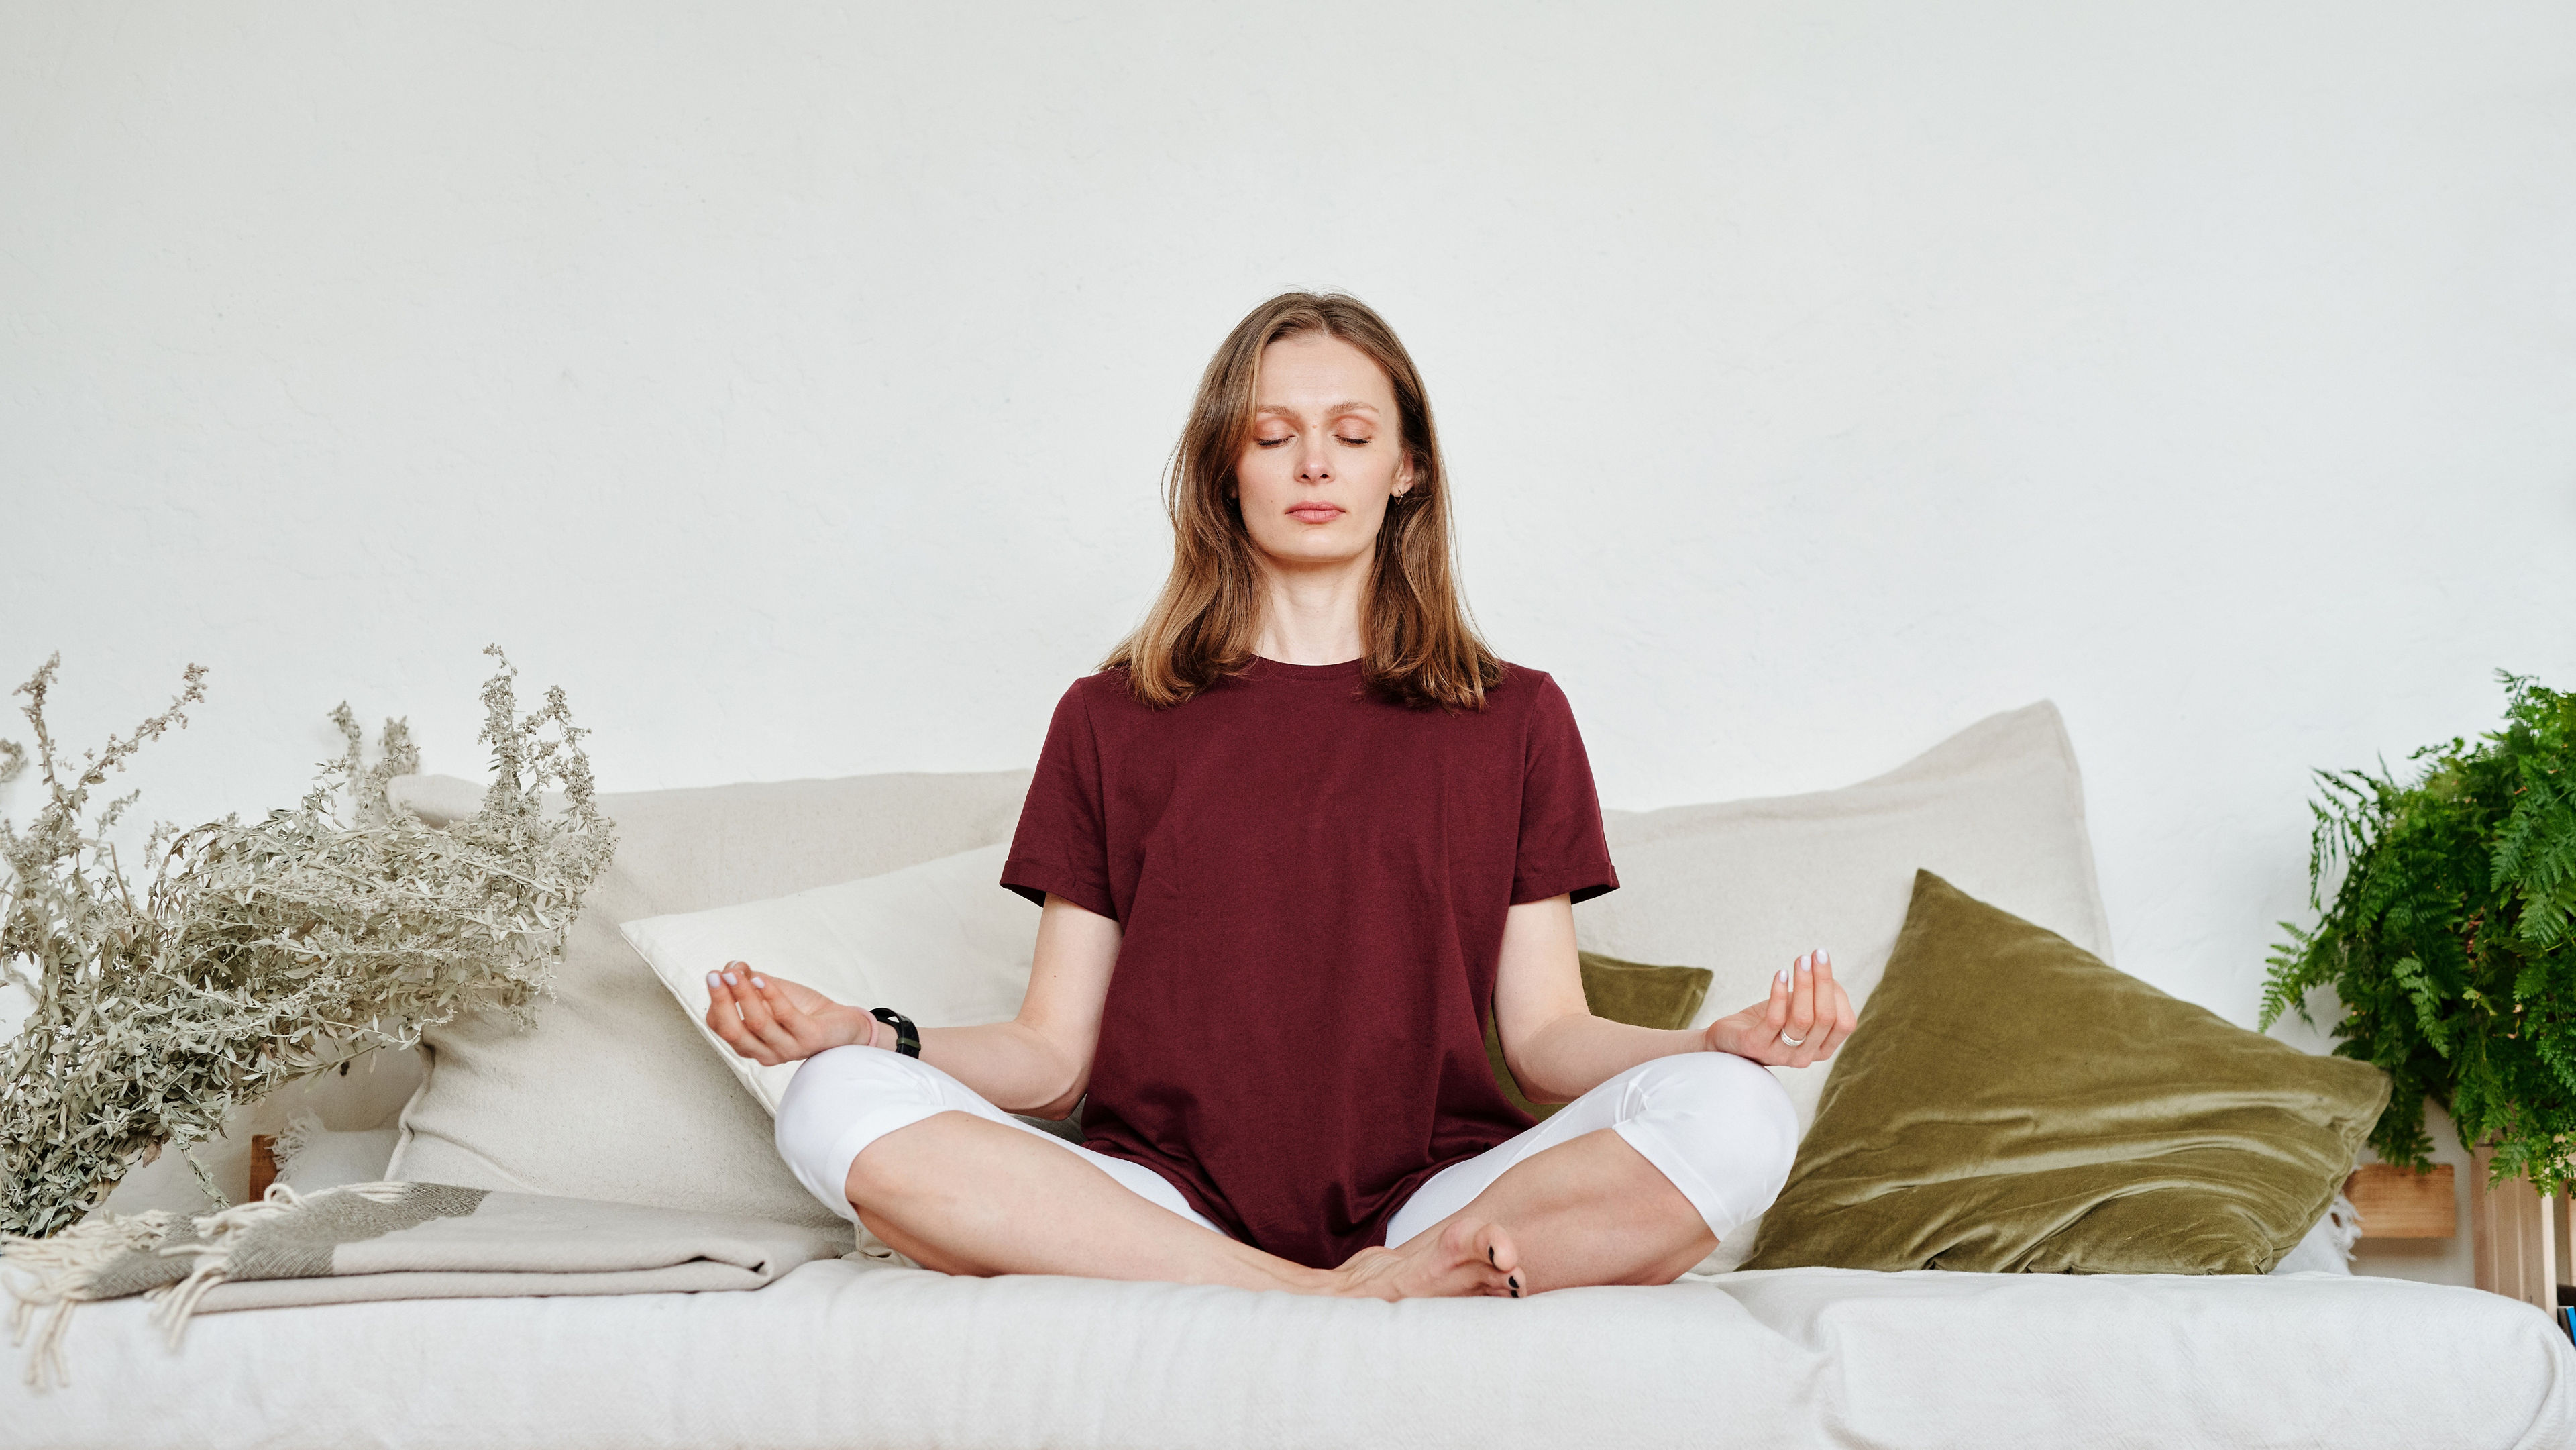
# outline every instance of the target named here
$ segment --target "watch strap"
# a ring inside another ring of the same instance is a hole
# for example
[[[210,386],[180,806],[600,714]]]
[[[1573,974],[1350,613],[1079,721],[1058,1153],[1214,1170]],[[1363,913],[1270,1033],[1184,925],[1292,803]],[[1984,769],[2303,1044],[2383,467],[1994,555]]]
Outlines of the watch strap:
[[[897,1036],[896,1051],[903,1055],[918,1059],[921,1054],[921,1042],[917,1026],[910,1018],[890,1008],[879,1007],[870,1009],[871,1017],[895,1027]]]

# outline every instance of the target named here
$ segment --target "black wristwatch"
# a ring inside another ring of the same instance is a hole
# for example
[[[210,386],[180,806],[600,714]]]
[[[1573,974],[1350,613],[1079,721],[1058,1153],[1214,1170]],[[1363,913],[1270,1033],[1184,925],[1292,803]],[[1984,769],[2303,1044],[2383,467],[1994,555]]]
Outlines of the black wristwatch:
[[[921,1056],[921,1043],[917,1027],[910,1018],[889,1008],[880,1007],[871,1009],[871,1016],[894,1027],[897,1034],[896,1051],[903,1055],[917,1059]]]

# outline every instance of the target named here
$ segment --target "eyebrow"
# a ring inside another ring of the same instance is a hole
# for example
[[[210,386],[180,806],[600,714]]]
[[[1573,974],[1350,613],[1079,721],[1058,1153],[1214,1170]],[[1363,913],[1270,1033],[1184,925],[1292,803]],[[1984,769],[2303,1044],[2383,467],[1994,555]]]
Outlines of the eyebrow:
[[[1338,403],[1325,410],[1324,416],[1328,418],[1359,412],[1374,414],[1378,411],[1372,404],[1355,400]],[[1265,405],[1256,409],[1257,415],[1279,416],[1293,418],[1300,416],[1297,410],[1281,405]]]

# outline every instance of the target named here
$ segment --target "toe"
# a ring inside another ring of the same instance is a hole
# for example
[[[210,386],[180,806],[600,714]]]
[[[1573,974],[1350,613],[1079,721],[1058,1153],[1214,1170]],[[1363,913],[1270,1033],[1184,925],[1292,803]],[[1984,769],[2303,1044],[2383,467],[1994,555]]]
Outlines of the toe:
[[[1522,1290],[1517,1253],[1508,1233],[1497,1224],[1462,1222],[1452,1226],[1453,1250],[1460,1261],[1470,1267],[1479,1281],[1473,1292],[1506,1297],[1518,1297]]]
[[[1522,1297],[1527,1291],[1526,1276],[1521,1270],[1516,1251],[1507,1232],[1497,1225],[1487,1225],[1489,1261],[1503,1279],[1503,1290],[1510,1297]]]

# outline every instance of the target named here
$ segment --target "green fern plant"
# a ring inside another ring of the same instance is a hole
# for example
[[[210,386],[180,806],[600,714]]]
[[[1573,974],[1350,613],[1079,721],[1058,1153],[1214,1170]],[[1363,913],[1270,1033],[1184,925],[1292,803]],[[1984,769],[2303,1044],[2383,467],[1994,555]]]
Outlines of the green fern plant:
[[[2576,875],[2576,698],[2500,670],[2509,705],[2502,730],[2415,751],[2423,769],[2403,785],[2390,770],[2320,770],[2310,864],[2313,929],[2280,923],[2289,936],[2270,959],[2260,1018],[2266,1029],[2288,1009],[2313,1023],[2304,1001],[2314,987],[2331,986],[2345,1008],[2335,1053],[2385,1068],[2395,1081],[2390,1102],[2368,1141],[2383,1160],[2422,1169],[2430,1166],[2423,1105],[2428,1097],[2445,1105],[2466,1144],[2493,1146],[2492,1181],[2526,1176],[2542,1193],[2561,1192],[2576,1170]]]

